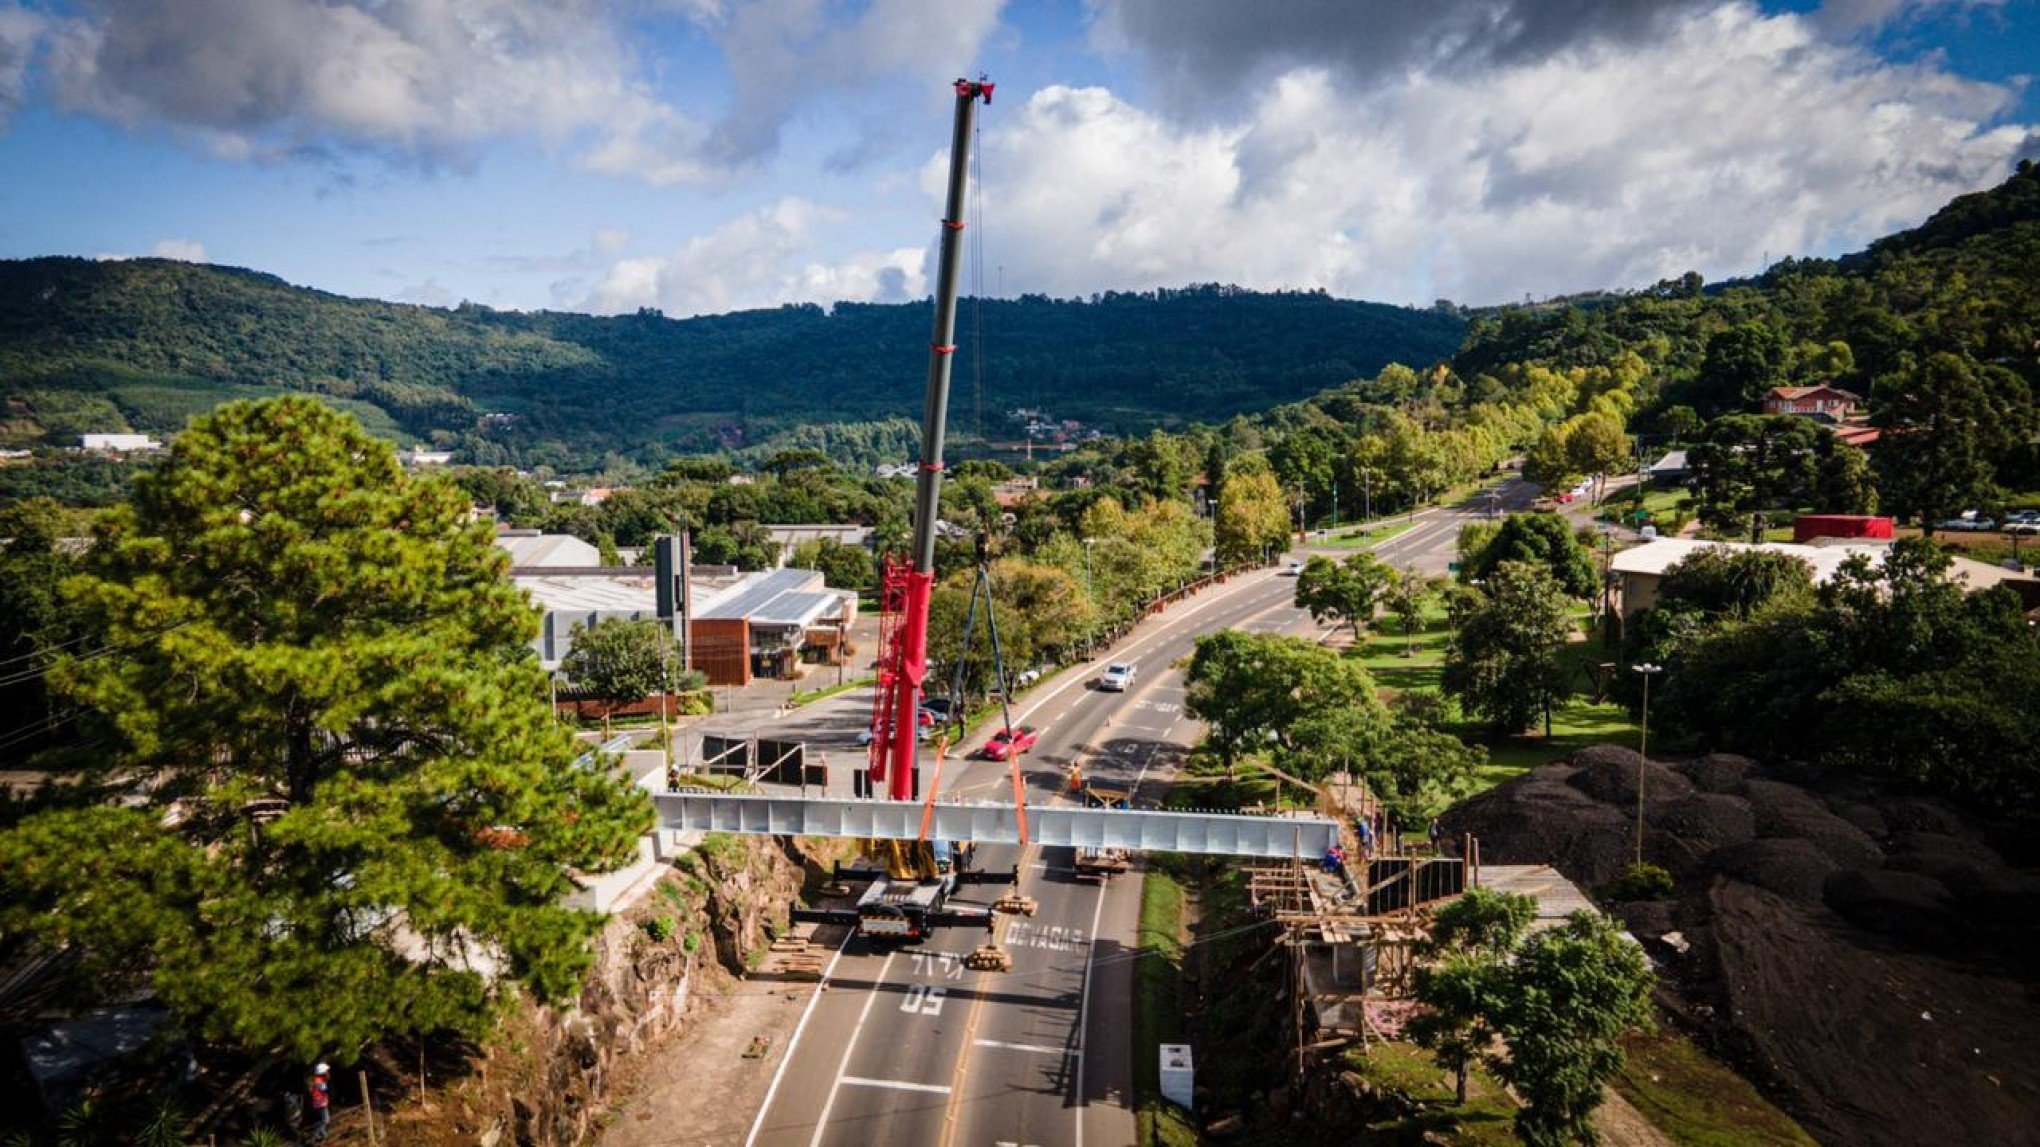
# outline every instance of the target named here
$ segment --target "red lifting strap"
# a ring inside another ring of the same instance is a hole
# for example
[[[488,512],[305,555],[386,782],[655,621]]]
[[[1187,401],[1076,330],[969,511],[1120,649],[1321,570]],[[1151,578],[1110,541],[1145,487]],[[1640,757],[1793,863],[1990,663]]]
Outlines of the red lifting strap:
[[[931,349],[937,354],[943,355],[952,354],[958,348],[954,345],[931,344]]]
[[[944,219],[943,224],[944,228],[953,231],[960,231],[965,228],[966,223],[962,221],[952,221]]]
[[[939,463],[924,463],[920,465],[923,471],[936,473],[943,472],[946,468],[945,464]]]

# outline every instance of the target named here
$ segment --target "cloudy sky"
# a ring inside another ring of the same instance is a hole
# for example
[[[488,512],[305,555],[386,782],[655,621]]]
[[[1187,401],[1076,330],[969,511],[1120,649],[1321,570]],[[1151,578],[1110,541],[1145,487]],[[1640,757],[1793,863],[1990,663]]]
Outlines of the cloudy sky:
[[[2040,0],[1046,0],[0,0],[0,257],[157,255],[257,268],[333,292],[419,302],[615,312],[653,305],[675,316],[804,301],[912,299],[926,294],[955,75],[989,73],[998,93],[981,120],[978,278],[987,292],[1069,295],[1215,281],[1411,303],[1489,303],[1605,286],[1638,286],[1694,268],[1713,278],[1759,270],[1767,256],[1838,253],[1922,218],[1953,195],[1993,184],[2040,150]]]

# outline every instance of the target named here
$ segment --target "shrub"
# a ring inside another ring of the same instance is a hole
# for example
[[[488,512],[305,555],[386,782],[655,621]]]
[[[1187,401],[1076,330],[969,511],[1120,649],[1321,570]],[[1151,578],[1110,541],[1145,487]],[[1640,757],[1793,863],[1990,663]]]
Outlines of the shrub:
[[[672,917],[663,915],[646,919],[642,924],[643,929],[650,938],[661,943],[669,941],[675,933],[675,923]]]
[[[1672,876],[1662,867],[1648,863],[1638,863],[1627,866],[1621,875],[1602,888],[1603,899],[1613,902],[1648,901],[1668,898],[1674,892],[1675,886]]]

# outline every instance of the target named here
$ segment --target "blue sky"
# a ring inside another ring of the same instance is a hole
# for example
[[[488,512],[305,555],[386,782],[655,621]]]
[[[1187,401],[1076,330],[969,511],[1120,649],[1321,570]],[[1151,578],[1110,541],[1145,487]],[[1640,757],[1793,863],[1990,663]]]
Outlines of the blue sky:
[[[2026,78],[2040,59],[2040,2],[1850,0],[1761,6],[1705,0],[1439,0],[1423,5],[1317,0],[1091,0],[1087,2],[742,0],[0,0],[0,257],[166,255],[257,268],[321,290],[427,303],[611,311],[654,305],[676,315],[805,301],[922,296],[950,113],[949,78],[984,71],[999,85],[982,130],[984,286],[1062,295],[1217,281],[1425,304],[1441,296],[1473,304],[1650,281],[1694,268],[1715,279],[1787,254],[1834,254],[1919,220],[1951,196],[1995,183],[2040,148],[2040,98]]]

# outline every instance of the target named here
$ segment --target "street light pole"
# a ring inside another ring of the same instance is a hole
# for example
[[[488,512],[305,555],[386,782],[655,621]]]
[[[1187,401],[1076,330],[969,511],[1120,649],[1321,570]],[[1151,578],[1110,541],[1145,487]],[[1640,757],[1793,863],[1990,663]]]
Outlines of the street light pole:
[[[1639,762],[1637,782],[1637,797],[1634,846],[1635,863],[1641,864],[1643,860],[1644,794],[1647,765],[1647,747],[1650,679],[1664,668],[1660,665],[1646,662],[1631,668],[1643,677],[1642,709],[1639,742]]]

